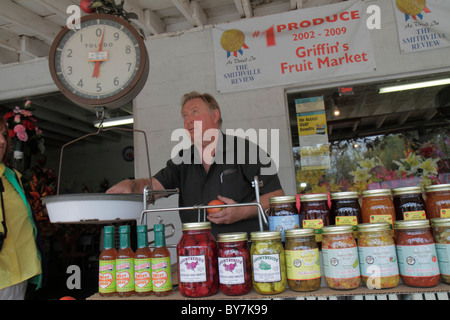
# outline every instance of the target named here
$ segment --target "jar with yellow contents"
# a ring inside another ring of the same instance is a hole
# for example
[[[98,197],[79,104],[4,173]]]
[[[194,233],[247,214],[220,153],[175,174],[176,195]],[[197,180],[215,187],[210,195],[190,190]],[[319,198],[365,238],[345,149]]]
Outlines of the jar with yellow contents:
[[[362,282],[370,289],[383,289],[396,287],[399,282],[399,272],[395,244],[389,223],[367,223],[358,225],[358,251],[361,275]]]
[[[321,281],[321,274],[319,252],[318,246],[315,237],[314,229],[291,229],[285,231],[286,243],[285,247],[286,265],[286,270],[289,288],[294,291],[299,291],[301,292],[319,290]]]

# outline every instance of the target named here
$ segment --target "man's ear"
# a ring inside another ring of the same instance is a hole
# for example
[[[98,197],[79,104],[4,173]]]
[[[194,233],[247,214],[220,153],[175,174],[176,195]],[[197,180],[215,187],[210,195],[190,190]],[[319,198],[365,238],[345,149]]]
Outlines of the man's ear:
[[[218,124],[219,120],[221,116],[220,111],[218,109],[214,109],[213,111],[213,115],[214,123],[217,124]]]

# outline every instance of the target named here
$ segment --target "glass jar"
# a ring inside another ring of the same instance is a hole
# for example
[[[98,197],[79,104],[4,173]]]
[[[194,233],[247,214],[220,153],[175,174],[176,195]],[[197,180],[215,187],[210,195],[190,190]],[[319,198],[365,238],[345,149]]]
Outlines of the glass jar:
[[[248,245],[248,237],[246,232],[241,232],[239,233],[227,233],[219,234],[217,239],[218,247],[218,260],[219,286],[222,292],[226,295],[234,296],[237,295],[243,295],[249,292],[252,286],[251,279],[251,264]]]
[[[285,254],[283,246],[281,242],[281,236],[280,232],[274,231],[259,231],[251,233],[251,251],[252,273],[252,283],[255,291],[261,294],[276,294],[284,292],[287,284],[286,271]]]
[[[320,250],[322,242],[322,228],[329,225],[330,216],[330,212],[328,204],[328,194],[324,193],[319,194],[304,194],[300,195],[300,211],[301,209],[300,218],[302,222],[302,228],[311,228],[315,229],[316,240]]]
[[[361,208],[359,202],[359,195],[357,191],[347,191],[343,192],[331,193],[330,223],[337,225],[352,225],[355,233],[356,232],[358,224],[362,222]]]
[[[422,196],[422,192],[421,188],[417,186],[418,187],[410,187],[396,188],[392,190],[393,200],[395,210],[396,214],[396,220],[409,220],[426,219],[425,202]]]
[[[368,223],[358,225],[358,251],[361,275],[362,282],[370,289],[383,289],[396,287],[399,282],[399,272],[395,244],[392,236],[390,224],[386,223]]]
[[[359,287],[361,281],[357,247],[353,234],[353,227],[345,225],[343,226],[326,226],[322,228],[323,241],[322,245],[323,265],[323,270],[326,283],[329,288],[333,289],[344,290],[353,289]]]
[[[450,282],[450,218],[432,218],[431,221],[432,228],[435,241],[436,249],[442,281],[449,284]]]
[[[315,237],[314,229],[291,229],[285,231],[286,239],[285,251],[287,280],[290,289],[294,291],[299,291],[301,292],[319,290],[321,281],[321,274],[319,252],[318,246]]]
[[[393,202],[391,196],[391,189],[374,189],[372,190],[366,190],[362,192],[362,219],[363,223],[388,222],[393,228],[393,224],[396,219],[395,210]]]
[[[450,218],[450,184],[440,184],[438,185],[432,185],[425,187],[426,199],[425,201],[426,205],[426,213],[428,219],[437,218]]]
[[[299,216],[297,206],[296,196],[280,196],[278,197],[273,197],[269,198],[269,215],[268,219],[269,225],[269,229],[273,231],[281,231],[281,241],[285,243],[285,237],[284,230],[290,229],[299,228]]]
[[[211,222],[200,222],[198,223],[186,223],[182,224],[182,236],[177,245],[178,275],[178,285],[181,294],[186,297],[203,297],[212,295],[218,292],[217,254],[217,245],[211,231]]]
[[[416,287],[432,287],[437,285],[440,280],[440,275],[435,244],[433,236],[431,232],[430,223],[428,219],[424,220],[400,220],[395,222],[396,236],[395,240],[400,274],[403,281],[406,285]]]

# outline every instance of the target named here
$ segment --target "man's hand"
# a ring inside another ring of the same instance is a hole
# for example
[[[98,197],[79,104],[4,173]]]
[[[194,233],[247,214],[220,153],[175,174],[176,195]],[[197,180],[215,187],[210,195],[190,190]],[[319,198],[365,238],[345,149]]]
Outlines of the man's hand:
[[[228,207],[221,211],[216,213],[210,213],[207,217],[210,222],[217,224],[231,224],[241,220],[249,219],[257,215],[257,208],[253,206],[244,206],[242,207]],[[218,195],[218,199],[227,204],[236,204],[237,202],[232,199]]]

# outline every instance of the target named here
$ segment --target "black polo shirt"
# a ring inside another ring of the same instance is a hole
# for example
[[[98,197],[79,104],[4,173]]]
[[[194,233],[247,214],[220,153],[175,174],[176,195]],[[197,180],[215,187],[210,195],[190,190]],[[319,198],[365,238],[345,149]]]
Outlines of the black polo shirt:
[[[207,174],[204,168],[198,151],[193,145],[188,149],[181,150],[177,157],[168,161],[166,167],[159,171],[154,177],[167,189],[179,188],[179,207],[187,207],[198,205],[206,205],[219,195],[230,198],[239,203],[254,202],[256,198],[255,189],[252,185],[255,175],[264,184],[259,188],[261,195],[281,189],[281,185],[277,173],[261,175],[261,167],[274,168],[273,160],[259,147],[246,139],[220,133],[213,162]],[[258,218],[243,220],[230,225],[221,224],[221,225],[212,224],[212,232],[215,237],[220,233],[246,231],[244,232],[258,231],[260,227]],[[198,210],[179,210],[180,218],[182,223],[203,221],[203,209],[200,213],[200,221]],[[273,172],[277,170],[269,170]]]

